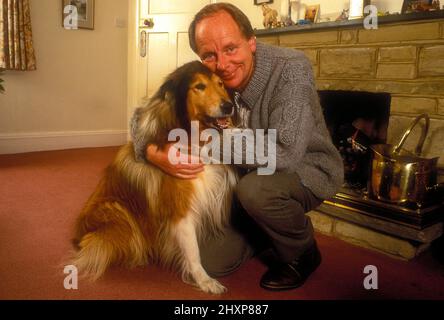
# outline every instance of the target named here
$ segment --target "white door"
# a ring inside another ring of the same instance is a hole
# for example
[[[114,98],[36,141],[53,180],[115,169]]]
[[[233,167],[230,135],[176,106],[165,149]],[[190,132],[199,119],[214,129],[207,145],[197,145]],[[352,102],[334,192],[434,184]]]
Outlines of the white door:
[[[155,93],[167,75],[179,66],[187,62],[198,59],[198,56],[189,48],[188,39],[188,27],[194,16],[203,6],[216,1],[206,0],[194,0],[190,1],[176,0],[139,0],[139,25],[138,40],[139,52],[137,64],[137,99],[139,104],[146,100]],[[144,26],[145,19],[152,19],[154,26],[151,28]]]

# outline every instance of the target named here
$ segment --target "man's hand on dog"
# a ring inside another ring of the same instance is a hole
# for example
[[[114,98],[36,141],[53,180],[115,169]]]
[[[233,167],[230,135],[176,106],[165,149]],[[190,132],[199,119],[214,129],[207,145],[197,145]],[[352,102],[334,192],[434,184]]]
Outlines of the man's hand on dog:
[[[169,152],[171,148],[175,148],[175,143],[171,143],[166,145],[163,149],[161,149],[155,145],[148,145],[147,151],[146,155],[149,162],[150,162],[162,170],[166,173],[172,176],[183,179],[192,179],[197,178],[197,176],[200,172],[204,171],[204,164],[200,162],[199,158],[193,155],[189,154],[188,155],[180,154],[180,151],[177,149],[176,153],[179,158],[182,159],[178,164],[171,163],[168,157]]]

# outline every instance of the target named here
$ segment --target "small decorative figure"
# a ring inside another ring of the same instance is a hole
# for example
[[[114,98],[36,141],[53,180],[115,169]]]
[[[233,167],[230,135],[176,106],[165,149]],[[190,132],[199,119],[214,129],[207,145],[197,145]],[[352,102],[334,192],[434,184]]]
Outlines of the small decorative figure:
[[[278,28],[281,27],[285,27],[285,24],[281,21],[277,21],[276,27]]]
[[[284,20],[286,21],[281,21],[281,23],[280,23],[282,27],[285,27],[295,25],[295,23],[290,19],[292,18],[288,17]]]
[[[391,15],[393,14],[388,11],[384,12],[380,11],[378,11],[377,16],[381,17],[382,16],[386,16]]]
[[[265,28],[273,28],[278,26],[278,23],[277,18],[278,14],[276,10],[270,8],[265,4],[262,5],[263,16],[264,16],[263,20],[263,24]]]
[[[344,9],[341,14],[337,19],[336,17],[336,21],[341,21],[348,20],[349,14],[349,9]]]

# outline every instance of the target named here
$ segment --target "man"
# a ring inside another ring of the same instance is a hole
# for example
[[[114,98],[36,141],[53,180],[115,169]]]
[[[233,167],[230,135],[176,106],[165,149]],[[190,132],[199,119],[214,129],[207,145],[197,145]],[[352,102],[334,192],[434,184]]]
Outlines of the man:
[[[238,106],[237,114],[243,127],[254,129],[277,129],[276,161],[277,172],[272,175],[258,175],[256,169],[259,165],[250,166],[250,172],[241,178],[235,194],[244,209],[270,241],[279,261],[264,274],[260,282],[261,287],[271,290],[286,290],[300,287],[321,262],[321,256],[314,238],[312,225],[305,213],[315,208],[324,200],[334,195],[343,180],[343,167],[341,157],[332,143],[325,124],[314,83],[311,66],[307,58],[299,51],[274,47],[256,42],[253,29],[247,17],[235,6],[225,3],[216,3],[207,6],[197,13],[189,29],[190,46],[197,53],[204,65],[220,76],[228,89],[232,90]],[[251,256],[253,243],[248,243],[245,236],[233,228],[225,232],[225,237],[218,242],[201,244],[202,263],[209,273],[216,276],[224,275],[234,270],[244,261]],[[168,160],[168,147],[162,150],[150,144],[147,148],[146,159],[168,173],[179,178],[191,179],[204,169],[203,164],[188,164],[172,165]]]

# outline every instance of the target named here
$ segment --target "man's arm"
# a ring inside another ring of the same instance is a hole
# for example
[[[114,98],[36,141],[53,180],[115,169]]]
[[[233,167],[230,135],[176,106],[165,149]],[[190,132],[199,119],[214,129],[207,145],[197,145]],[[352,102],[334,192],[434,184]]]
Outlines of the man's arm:
[[[196,178],[198,173],[202,172],[204,169],[204,165],[201,163],[194,164],[192,161],[192,155],[188,155],[188,159],[187,163],[183,163],[173,164],[169,161],[168,155],[170,151],[173,152],[175,151],[169,149],[174,148],[174,142],[166,145],[162,150],[157,146],[153,144],[149,144],[146,149],[146,158],[148,162],[154,165],[166,173],[172,176],[183,179],[192,179]],[[175,155],[180,156],[178,149]]]
[[[197,174],[204,170],[203,164],[196,161],[197,164],[191,161],[191,156],[185,156],[186,159],[190,160],[186,163],[182,163],[174,164],[169,161],[168,155],[170,151],[170,148],[174,148],[174,143],[167,143],[163,148],[159,148],[153,141],[155,136],[159,130],[154,126],[148,126],[148,129],[140,130],[142,128],[146,128],[147,124],[155,122],[156,112],[160,112],[155,108],[149,108],[145,106],[136,109],[132,117],[130,125],[131,129],[131,135],[134,147],[135,157],[137,161],[144,162],[149,162],[171,176],[184,179],[191,179],[196,178]],[[175,155],[180,155],[178,149]]]

